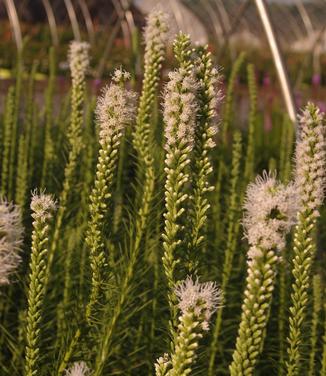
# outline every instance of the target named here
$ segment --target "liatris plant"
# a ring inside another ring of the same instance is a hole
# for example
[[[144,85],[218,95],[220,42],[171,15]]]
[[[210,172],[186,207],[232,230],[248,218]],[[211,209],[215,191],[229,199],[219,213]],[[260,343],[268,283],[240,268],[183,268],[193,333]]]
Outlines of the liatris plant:
[[[70,125],[68,131],[68,139],[70,148],[68,158],[68,162],[65,167],[63,187],[59,199],[60,204],[55,223],[55,227],[49,255],[49,270],[51,267],[55,251],[57,247],[62,224],[67,207],[69,196],[73,182],[80,153],[83,145],[82,138],[82,133],[83,111],[85,91],[85,76],[89,66],[89,47],[88,43],[75,41],[71,43],[69,53],[69,60],[72,82],[71,105],[71,114]]]
[[[190,160],[190,154],[194,145],[196,118],[198,108],[198,104],[196,100],[196,92],[198,88],[198,84],[193,76],[191,76],[185,69],[181,68],[169,75],[170,80],[165,89],[164,115],[165,127],[165,136],[166,140],[165,145],[166,152],[165,165],[166,178],[165,189],[165,205],[163,243],[164,252],[163,259],[163,265],[169,289],[169,303],[172,316],[172,323],[175,323],[176,315],[176,311],[175,307],[176,301],[174,290],[178,279],[176,275],[176,267],[179,262],[180,252],[183,237],[181,218],[184,214],[185,210],[185,201],[189,198],[185,190],[185,186],[189,179],[189,174],[187,170]]]
[[[0,204],[0,286],[10,282],[10,276],[14,273],[21,261],[21,258],[19,254],[22,244],[23,227],[22,226],[20,209],[16,206],[1,199]]]
[[[87,307],[86,316],[89,321],[91,315],[93,306],[100,301],[100,296],[106,282],[104,267],[108,267],[105,252],[105,241],[103,237],[102,230],[107,213],[108,207],[108,201],[112,196],[112,186],[117,164],[120,141],[127,125],[131,122],[134,117],[135,111],[135,93],[131,91],[126,90],[121,86],[125,80],[130,78],[130,74],[117,69],[113,77],[113,83],[104,89],[102,97],[99,98],[96,111],[98,124],[100,128],[99,137],[100,147],[97,165],[96,177],[93,189],[90,196],[90,218],[87,231],[86,241],[90,249],[90,263],[92,271],[92,276],[91,293],[89,303]]]
[[[303,330],[309,298],[308,291],[311,284],[311,271],[315,254],[315,248],[314,235],[316,227],[316,221],[319,214],[319,208],[323,202],[324,196],[326,177],[325,170],[326,166],[325,121],[324,114],[313,104],[309,102],[299,119],[300,122],[296,147],[296,161],[295,178],[300,200],[300,209],[298,215],[298,222],[295,229],[294,236],[294,249],[293,268],[292,272],[294,279],[291,297],[292,305],[290,309],[289,326],[290,330],[288,340],[288,348],[287,375],[299,375],[300,360],[302,359],[302,353],[300,345],[304,343]]]
[[[145,44],[144,69],[144,75],[138,109],[135,129],[133,133],[133,144],[137,154],[138,160],[138,164],[137,177],[139,181],[139,192],[142,192],[142,200],[138,203],[139,207],[137,216],[135,244],[134,248],[138,248],[146,227],[155,185],[155,176],[153,146],[153,134],[154,130],[151,127],[151,119],[161,70],[167,43],[169,36],[169,18],[166,13],[159,11],[155,11],[149,14],[144,34]]]
[[[192,370],[196,356],[196,352],[199,345],[199,341],[203,336],[203,334],[209,330],[209,322],[213,314],[222,305],[222,293],[218,288],[215,283],[211,282],[205,283],[199,283],[197,279],[194,283],[193,278],[189,277],[178,285],[175,290],[175,294],[178,299],[178,307],[181,313],[178,319],[179,322],[177,334],[174,338],[173,354],[169,355],[165,354],[164,357],[159,358],[155,364],[156,376],[173,376],[188,375]]]
[[[32,67],[20,55],[18,66],[27,68],[7,94],[5,105],[0,107],[0,284],[0,375],[106,376],[113,375],[142,376],[151,374],[175,376],[193,375],[278,375],[324,375],[326,371],[325,314],[321,307],[325,307],[325,272],[322,268],[326,210],[321,205],[324,193],[325,153],[323,115],[310,103],[299,122],[295,182],[290,184],[294,125],[284,126],[285,115],[275,101],[269,111],[274,125],[267,131],[262,125],[264,102],[260,87],[255,85],[253,64],[243,71],[243,54],[225,72],[227,87],[225,103],[221,103],[219,73],[214,66],[215,57],[208,47],[193,44],[189,35],[179,32],[173,44],[173,70],[170,74],[168,17],[159,10],[148,16],[144,42],[145,53],[142,83],[133,75],[133,87],[141,90],[139,105],[135,112],[134,96],[127,88],[128,74],[120,69],[116,71],[110,84],[98,98],[86,79],[95,72],[89,68],[88,44],[75,42],[70,46],[69,58],[72,85],[56,87],[62,80],[55,80],[55,62],[51,53],[47,89],[41,99],[42,84],[37,83],[40,66],[44,75],[47,66],[34,63]],[[58,196],[58,210],[52,231],[50,222],[54,207],[52,198],[42,193],[33,197],[31,218],[29,211],[29,192],[32,187],[45,188]],[[249,187],[244,207],[245,217],[241,220],[245,190],[259,167],[279,171],[280,183],[274,174],[265,174]],[[223,309],[220,291],[214,283],[198,283],[197,274],[203,281],[218,281],[223,292]],[[133,56],[128,69],[134,72],[134,63],[142,61],[141,56]],[[287,234],[296,219],[299,223],[294,233]],[[310,271],[316,271],[313,287],[310,282]],[[29,82],[26,90],[20,90],[21,82]],[[238,77],[241,82],[240,96],[237,83]],[[91,50],[98,49],[96,39]]]
[[[26,340],[25,365],[25,375],[30,376],[37,374],[39,367],[38,362],[41,356],[40,351],[40,339],[43,301],[44,297],[44,285],[46,273],[48,248],[47,249],[49,226],[49,221],[52,217],[56,205],[52,197],[49,195],[33,193],[31,204],[33,223],[33,227],[31,253],[29,281],[28,294],[28,303],[26,323]]]
[[[235,350],[233,354],[233,361],[230,367],[230,376],[253,375],[258,358],[262,350],[271,305],[272,293],[274,289],[278,261],[281,256],[281,252],[285,245],[285,237],[294,223],[297,209],[297,198],[295,188],[293,184],[285,186],[277,181],[274,175],[265,172],[262,177],[257,177],[255,183],[248,185],[245,207],[244,227],[250,247],[248,253],[248,269],[241,318]]]
[[[214,189],[209,180],[211,174],[213,169],[210,159],[210,155],[211,149],[215,147],[214,137],[218,131],[218,110],[221,103],[222,95],[221,91],[218,86],[220,82],[220,76],[217,69],[214,68],[211,55],[206,48],[198,51],[198,57],[195,62],[196,79],[198,80],[199,85],[197,97],[198,97],[198,117],[194,135],[194,148],[192,176],[193,190],[191,200],[191,229],[189,229],[189,256],[192,261],[193,265],[190,265],[190,273],[197,269],[196,261],[201,256],[203,243],[205,238],[204,234],[204,230],[207,218],[207,212],[210,206],[207,195],[208,192]]]

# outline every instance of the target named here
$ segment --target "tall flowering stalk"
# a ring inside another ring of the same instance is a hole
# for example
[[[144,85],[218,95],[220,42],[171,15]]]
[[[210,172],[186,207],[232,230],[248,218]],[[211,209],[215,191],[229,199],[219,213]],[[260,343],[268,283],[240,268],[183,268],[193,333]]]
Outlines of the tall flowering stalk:
[[[207,218],[207,212],[210,206],[207,195],[208,192],[215,188],[211,185],[209,179],[213,169],[210,159],[209,160],[211,149],[215,147],[214,136],[218,131],[218,118],[217,111],[222,99],[221,91],[217,87],[220,81],[220,76],[217,69],[213,65],[210,52],[205,48],[198,50],[198,56],[195,62],[196,78],[199,84],[197,96],[198,102],[198,110],[197,123],[194,136],[194,150],[192,174],[192,182],[193,186],[192,191],[190,216],[191,228],[189,231],[189,258],[194,265],[189,265],[191,273],[197,269],[197,262],[199,258],[204,239],[204,230]]]
[[[185,191],[185,187],[189,179],[189,174],[187,169],[190,162],[190,154],[194,146],[196,118],[198,108],[196,97],[198,86],[194,76],[189,74],[185,69],[181,68],[169,74],[170,80],[165,89],[164,109],[165,135],[166,140],[165,145],[166,152],[165,165],[166,178],[165,187],[165,205],[163,243],[164,252],[162,260],[169,290],[168,297],[172,318],[172,323],[175,323],[176,317],[176,299],[174,291],[177,280],[176,274],[176,267],[179,262],[180,250],[184,236],[182,233],[182,226],[181,219],[185,211],[185,202],[188,198],[188,194]]]
[[[297,207],[297,201],[295,188],[293,184],[285,186],[277,181],[274,175],[265,173],[262,177],[257,177],[255,182],[248,186],[245,207],[244,227],[250,247],[248,253],[248,268],[241,319],[236,344],[236,348],[233,354],[233,361],[230,367],[230,376],[253,375],[256,364],[263,347],[266,327],[268,321],[272,297],[276,276],[276,269],[281,250],[285,247],[285,237],[294,223]]]
[[[168,33],[169,29],[169,22],[168,15],[160,11],[154,11],[149,14],[144,34],[145,44],[144,69],[144,75],[137,116],[135,129],[133,135],[133,144],[137,154],[139,164],[138,169],[138,178],[142,182],[142,198],[138,215],[140,218],[140,222],[137,226],[141,228],[141,232],[144,231],[146,224],[154,189],[155,178],[154,163],[154,159],[152,151],[153,143],[153,129],[151,129],[151,123],[152,107],[153,107],[163,61],[167,42],[169,37]]]
[[[222,305],[222,294],[214,282],[203,283],[199,283],[198,280],[194,282],[189,276],[185,281],[181,282],[175,290],[175,294],[178,299],[178,307],[181,313],[178,319],[179,322],[177,334],[174,338],[174,352],[170,355],[166,354],[158,359],[155,365],[156,376],[174,376],[187,375],[191,372],[196,356],[196,350],[198,349],[199,341],[203,336],[203,334],[209,330],[209,322],[213,314]]]
[[[22,244],[23,227],[21,221],[21,213],[18,207],[1,199],[0,202],[0,286],[10,284],[10,277],[17,268],[21,261],[21,258],[19,254]]]
[[[127,90],[123,87],[124,82],[130,79],[130,73],[120,70],[116,70],[113,76],[111,84],[104,89],[102,95],[98,100],[96,110],[97,121],[99,126],[99,138],[100,146],[96,168],[96,172],[94,185],[90,195],[89,211],[90,217],[87,225],[86,236],[86,242],[90,250],[91,282],[91,288],[90,295],[85,314],[86,320],[90,323],[96,307],[103,302],[103,294],[107,281],[108,274],[105,269],[108,265],[105,247],[105,240],[103,234],[103,228],[105,224],[105,218],[113,192],[113,185],[118,163],[120,143],[127,126],[134,119],[136,96],[134,92]],[[75,347],[81,334],[80,328],[78,328],[68,347],[59,367],[59,373],[65,369]],[[121,296],[125,296],[125,289],[121,292]],[[102,351],[110,351],[107,347]]]
[[[300,209],[298,215],[298,222],[295,229],[294,236],[294,253],[292,274],[294,278],[291,297],[292,305],[290,309],[288,346],[287,350],[289,358],[286,364],[287,370],[287,374],[292,376],[299,374],[300,360],[302,356],[300,346],[304,340],[303,337],[303,326],[305,322],[306,312],[308,301],[308,290],[311,285],[311,270],[315,254],[315,243],[313,239],[316,226],[316,221],[319,214],[319,208],[323,202],[324,196],[326,176],[325,171],[326,167],[325,130],[325,115],[313,104],[309,102],[299,119],[300,125],[296,147],[296,165],[295,178],[300,200]]]
[[[49,261],[48,266],[50,270],[53,260],[54,254],[58,244],[62,224],[67,207],[69,196],[72,186],[74,177],[82,147],[82,131],[84,99],[86,87],[85,76],[89,66],[89,44],[85,42],[81,42],[73,41],[70,46],[68,57],[69,57],[69,61],[72,81],[71,106],[71,114],[70,125],[68,131],[68,139],[70,148],[68,158],[68,162],[65,167],[63,188],[60,195],[59,200],[60,204],[56,218],[54,232],[49,253]]]
[[[26,322],[26,335],[25,364],[25,376],[33,376],[38,373],[39,368],[38,363],[40,356],[40,337],[42,314],[42,309],[44,297],[48,250],[47,245],[48,241],[49,223],[56,205],[51,195],[39,194],[34,193],[32,198],[31,205],[33,221],[33,226],[30,267],[28,294],[28,304]]]
[[[90,197],[90,206],[89,204],[90,217],[87,230],[86,241],[90,249],[90,262],[92,274],[92,279],[90,299],[87,307],[86,314],[87,319],[89,320],[94,305],[99,302],[100,295],[105,283],[104,268],[107,263],[105,252],[105,246],[102,231],[105,216],[108,209],[108,201],[112,196],[112,188],[115,173],[117,168],[118,156],[120,142],[126,127],[134,118],[135,108],[135,93],[126,90],[121,86],[125,80],[130,78],[129,73],[117,70],[113,77],[113,83],[103,91],[103,96],[99,98],[96,110],[97,120],[99,124],[100,130],[99,138],[100,146],[97,165],[95,182]]]

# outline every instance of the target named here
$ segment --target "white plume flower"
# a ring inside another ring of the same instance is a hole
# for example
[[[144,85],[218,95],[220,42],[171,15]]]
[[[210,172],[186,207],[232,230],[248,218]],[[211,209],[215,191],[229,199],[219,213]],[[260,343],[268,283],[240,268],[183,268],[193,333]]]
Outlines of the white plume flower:
[[[198,83],[195,78],[194,74],[187,72],[185,69],[181,68],[168,74],[170,81],[167,83],[164,94],[164,114],[165,126],[166,148],[176,144],[177,143],[182,142],[188,145],[191,150],[194,145],[194,138],[196,123],[196,119],[198,108],[198,104],[196,99],[196,95],[198,87]]]
[[[217,286],[215,282],[199,283],[197,278],[195,282],[189,275],[185,280],[180,283],[175,289],[175,293],[179,300],[178,305],[183,314],[184,314],[192,310],[196,316],[203,318],[202,326],[204,330],[208,330],[208,324],[211,317],[214,313],[222,304],[223,298],[221,290]]]
[[[146,25],[144,32],[145,48],[145,65],[152,57],[153,52],[158,54],[161,58],[161,51],[165,49],[167,43],[170,38],[169,30],[170,28],[169,15],[161,10],[155,10],[148,14]]]
[[[104,88],[102,95],[98,100],[96,111],[97,120],[100,126],[100,142],[102,145],[115,135],[118,135],[123,132],[125,128],[134,118],[136,109],[136,93],[135,93],[120,86],[117,82],[125,80],[128,76],[127,72],[117,70],[114,74],[113,78],[114,82]]]
[[[90,45],[86,42],[73,41],[70,43],[68,55],[69,63],[71,74],[73,78],[79,77],[83,77],[86,73],[89,67],[89,53]]]
[[[85,362],[75,362],[72,367],[68,370],[65,371],[65,375],[68,376],[89,376],[91,375],[91,371],[87,366]]]
[[[20,209],[16,206],[3,200],[0,200],[0,285],[8,284],[10,275],[16,270],[21,260],[19,253],[22,244],[23,228],[21,221],[21,214]]]
[[[128,72],[122,69],[116,69],[113,74],[112,79],[114,82],[118,83],[122,83],[130,80],[131,78],[131,74]]]
[[[35,220],[39,220],[43,222],[47,221],[48,219],[52,218],[53,212],[56,208],[56,203],[52,196],[53,195],[46,194],[43,192],[37,193],[39,192],[36,191],[32,192],[32,198],[31,202],[30,207],[33,212],[31,215]]]
[[[246,236],[251,247],[248,257],[259,254],[259,246],[266,250],[274,249],[280,250],[285,247],[285,236],[290,230],[291,226],[295,223],[298,206],[298,201],[297,192],[293,183],[286,186],[277,181],[275,174],[264,172],[262,177],[259,175],[254,183],[249,184],[245,203],[245,214],[243,222],[245,230]]]
[[[325,131],[325,115],[314,104],[308,103],[299,119],[299,123],[298,138],[296,146],[296,172],[295,179],[300,194],[301,206],[312,210],[315,216],[319,215],[318,209],[323,201],[325,192],[326,170],[326,154]]]

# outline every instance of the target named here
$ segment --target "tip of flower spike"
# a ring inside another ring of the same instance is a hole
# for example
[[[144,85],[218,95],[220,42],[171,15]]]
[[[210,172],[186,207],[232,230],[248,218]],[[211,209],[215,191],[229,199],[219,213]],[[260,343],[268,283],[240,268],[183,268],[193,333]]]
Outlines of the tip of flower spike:
[[[313,125],[317,126],[323,122],[323,119],[325,115],[319,108],[319,107],[312,102],[308,102],[306,106],[303,109],[299,115],[298,113],[298,119],[300,123],[301,126]]]
[[[21,257],[18,255],[22,244],[23,228],[21,221],[21,213],[18,207],[0,198],[0,285],[8,284],[10,282],[9,277],[17,268],[21,261]]]
[[[128,72],[120,68],[115,70],[112,76],[112,81],[114,81],[116,83],[123,83],[129,81],[131,78],[131,74]]]
[[[246,236],[253,250],[261,248],[266,249],[282,249],[285,245],[285,236],[295,222],[298,208],[298,197],[295,185],[291,183],[286,186],[276,180],[276,174],[264,171],[262,176],[257,176],[255,182],[248,185],[245,203],[244,205],[245,213],[243,222],[245,230]],[[258,252],[251,251],[254,255]]]
[[[65,376],[89,376],[91,375],[91,371],[87,366],[85,362],[76,362],[70,369],[65,371]]]
[[[56,202],[53,198],[52,195],[46,194],[43,192],[38,193],[36,190],[32,192],[32,198],[30,207],[33,212],[32,215],[33,218],[38,220],[45,221],[51,218],[56,208]]]
[[[208,325],[210,318],[217,309],[222,306],[223,300],[223,296],[222,292],[214,282],[199,283],[198,279],[194,280],[189,276],[175,288],[175,293],[179,301],[178,305],[183,314],[192,310],[198,317],[202,315],[203,321],[202,326],[204,330],[208,330]]]
[[[325,195],[326,179],[326,133],[325,114],[314,104],[310,101],[299,116],[299,126],[295,160],[296,165],[295,174],[295,180],[297,188],[300,193],[301,205],[303,208],[311,210],[315,216],[319,216],[319,207],[322,203]]]
[[[181,68],[169,73],[169,77],[170,81],[166,85],[164,93],[164,107],[163,111],[164,115],[165,127],[166,149],[167,148],[176,143],[182,141],[188,144],[191,150],[194,145],[194,139],[198,106],[196,95],[199,85],[199,84],[195,78],[194,72],[187,72],[185,69]]]
[[[96,110],[96,116],[100,126],[100,143],[102,144],[108,141],[113,135],[117,135],[122,132],[125,128],[135,117],[136,105],[136,99],[137,95],[133,91],[127,90],[116,83],[116,79],[121,79],[121,76],[127,77],[127,72],[118,71],[120,72],[116,72],[114,82],[104,88],[100,97],[98,98]]]
[[[144,32],[144,37],[145,43],[147,47],[152,47],[156,44],[156,48],[165,48],[165,45],[171,37],[170,30],[171,24],[170,20],[171,18],[169,14],[165,12],[158,8],[152,10],[148,15],[146,24]]]
[[[72,75],[73,76],[78,74],[83,75],[85,74],[89,66],[89,51],[90,47],[89,43],[85,42],[73,41],[70,44],[69,49],[68,56],[70,68]]]

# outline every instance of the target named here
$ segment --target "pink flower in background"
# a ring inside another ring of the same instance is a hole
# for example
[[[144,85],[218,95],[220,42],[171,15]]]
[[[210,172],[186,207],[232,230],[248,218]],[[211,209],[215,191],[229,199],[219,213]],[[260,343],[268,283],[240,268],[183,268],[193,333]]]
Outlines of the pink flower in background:
[[[267,87],[271,85],[271,81],[270,77],[268,73],[265,73],[263,77],[263,82],[262,80],[263,87]]]
[[[319,108],[321,112],[326,113],[326,102],[322,101],[316,101],[316,104]]]
[[[317,73],[315,74],[313,74],[312,79],[312,85],[315,87],[319,87],[321,84],[321,75]]]
[[[102,80],[98,78],[97,78],[92,81],[92,85],[94,89],[96,92],[100,89],[102,82]]]
[[[294,99],[296,107],[299,108],[303,106],[303,97],[301,92],[297,91],[295,91],[294,94]]]

